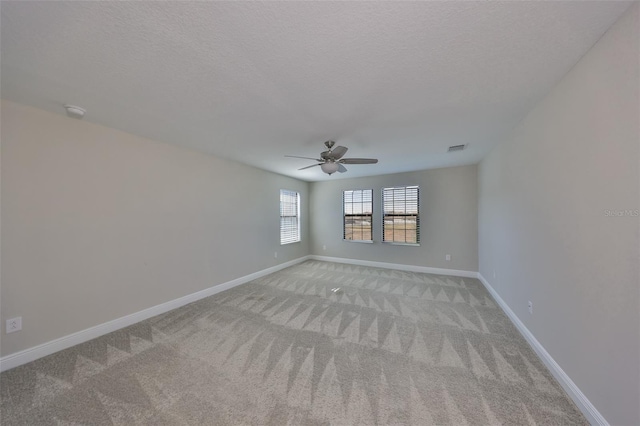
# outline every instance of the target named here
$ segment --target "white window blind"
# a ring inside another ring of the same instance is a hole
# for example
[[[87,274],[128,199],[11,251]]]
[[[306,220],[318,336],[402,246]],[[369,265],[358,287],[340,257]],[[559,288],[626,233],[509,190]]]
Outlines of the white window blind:
[[[280,239],[281,245],[300,241],[300,222],[299,218],[300,214],[300,198],[299,193],[287,190],[280,190]]]
[[[357,241],[372,241],[372,213],[373,201],[372,190],[347,190],[343,192],[343,236],[344,240]]]
[[[419,244],[420,239],[419,220],[419,186],[407,186],[405,187],[399,187],[383,188],[383,208],[384,212],[383,225],[383,242],[388,242],[402,244]]]

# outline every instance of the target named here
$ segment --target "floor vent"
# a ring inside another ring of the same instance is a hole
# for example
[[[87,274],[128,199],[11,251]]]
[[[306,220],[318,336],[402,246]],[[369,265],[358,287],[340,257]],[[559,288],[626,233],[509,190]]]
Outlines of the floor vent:
[[[463,144],[464,145],[459,145],[451,146],[448,148],[448,152],[452,152],[464,150],[463,149],[467,146]]]

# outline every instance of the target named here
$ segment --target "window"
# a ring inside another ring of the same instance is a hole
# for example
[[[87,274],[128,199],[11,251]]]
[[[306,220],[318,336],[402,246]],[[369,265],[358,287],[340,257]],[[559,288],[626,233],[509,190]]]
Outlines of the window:
[[[343,236],[344,240],[359,241],[373,241],[372,234],[372,190],[348,190],[343,192]]]
[[[419,186],[408,186],[404,187],[383,188],[382,196],[383,198],[383,242],[403,244],[419,244]]]
[[[297,192],[285,190],[280,190],[280,239],[281,245],[300,241],[300,196]]]

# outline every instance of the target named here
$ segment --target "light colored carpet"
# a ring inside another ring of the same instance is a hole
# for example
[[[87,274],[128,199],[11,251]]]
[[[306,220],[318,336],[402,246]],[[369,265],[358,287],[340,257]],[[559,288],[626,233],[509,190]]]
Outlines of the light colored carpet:
[[[285,425],[350,424],[481,425],[587,425],[586,421],[477,279],[448,277],[313,261],[308,261],[225,292],[14,369],[0,375],[2,425],[113,425],[222,425],[226,424]]]

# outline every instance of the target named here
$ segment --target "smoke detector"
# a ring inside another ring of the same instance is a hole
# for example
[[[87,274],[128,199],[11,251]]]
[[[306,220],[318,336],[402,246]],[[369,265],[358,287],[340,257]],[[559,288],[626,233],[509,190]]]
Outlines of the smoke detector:
[[[66,104],[64,107],[66,109],[67,113],[68,116],[73,118],[82,119],[87,111],[85,109],[78,106]]]

